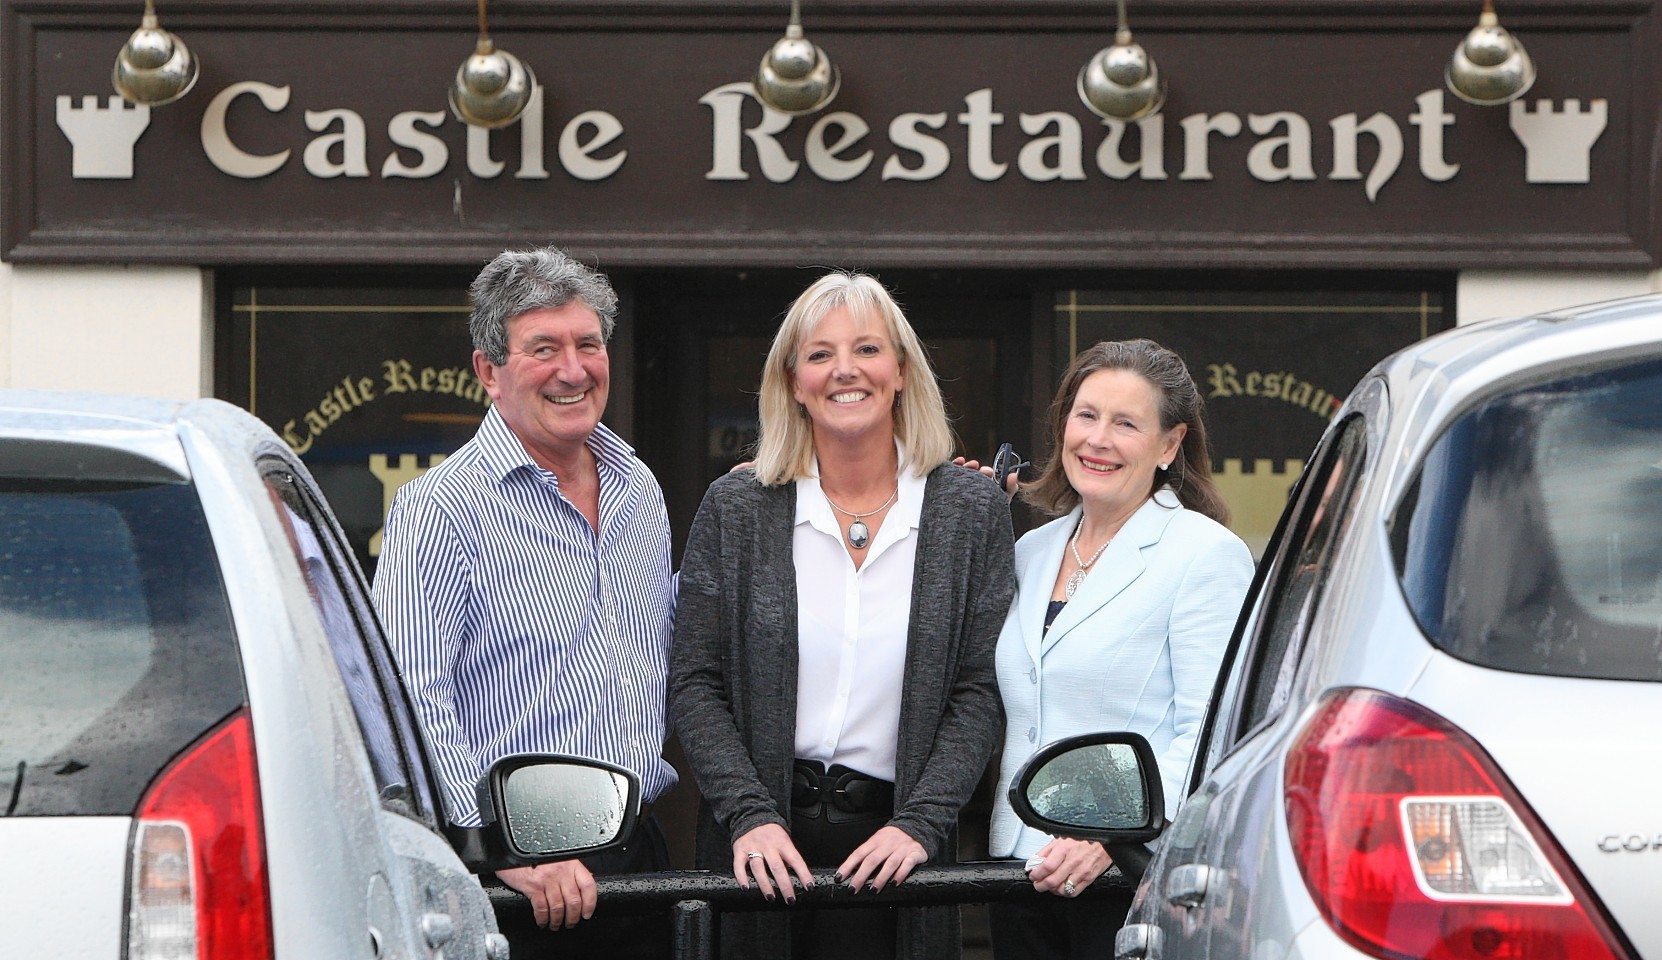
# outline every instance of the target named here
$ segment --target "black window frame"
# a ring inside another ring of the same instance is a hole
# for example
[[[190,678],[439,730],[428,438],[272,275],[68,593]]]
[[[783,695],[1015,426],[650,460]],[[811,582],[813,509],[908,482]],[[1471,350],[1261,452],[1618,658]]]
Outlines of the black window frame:
[[[1353,411],[1327,429],[1290,492],[1289,499],[1259,563],[1228,646],[1197,747],[1197,761],[1192,767],[1188,793],[1195,792],[1212,770],[1274,722],[1281,710],[1254,719],[1249,708],[1256,678],[1270,652],[1265,636],[1276,622],[1274,615],[1309,537],[1314,503],[1323,493],[1341,444],[1348,436],[1360,436],[1364,459],[1350,474],[1356,481],[1346,490],[1352,501],[1366,473],[1366,461],[1372,451],[1370,422],[1366,413]],[[1314,609],[1326,584],[1329,567],[1321,572],[1277,661],[1277,675],[1284,683],[1291,678],[1279,667],[1288,655],[1302,658],[1309,611]],[[1341,529],[1328,545],[1332,547],[1345,533]],[[1340,523],[1349,524],[1351,516],[1338,517]]]
[[[412,817],[438,832],[444,819],[438,803],[437,784],[411,703],[369,599],[368,586],[344,536],[313,486],[281,455],[267,455],[258,464],[262,480],[269,488],[275,483],[286,504],[312,526],[347,605],[358,638],[377,685],[379,703],[387,720],[407,790],[381,795],[382,808]],[[358,719],[361,734],[364,722]]]
[[[1359,412],[1334,425],[1319,457],[1312,460],[1313,474],[1302,495],[1296,532],[1286,538],[1271,576],[1274,584],[1264,602],[1264,613],[1255,619],[1242,683],[1239,687],[1230,750],[1253,738],[1280,717],[1295,666],[1303,659],[1311,619],[1322,600],[1332,571],[1335,554],[1355,518],[1355,501],[1370,464],[1368,419]],[[1343,469],[1338,486],[1331,485],[1336,471]]]

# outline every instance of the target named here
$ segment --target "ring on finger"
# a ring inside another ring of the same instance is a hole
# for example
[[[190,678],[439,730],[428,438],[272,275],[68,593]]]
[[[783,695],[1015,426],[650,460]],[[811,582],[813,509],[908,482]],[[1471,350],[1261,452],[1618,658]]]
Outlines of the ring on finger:
[[[1077,887],[1071,879],[1063,882],[1062,891],[1066,897],[1075,897],[1078,892]]]
[[[765,855],[763,853],[755,851],[750,851],[746,853],[747,859],[752,860],[761,859],[765,859]]]

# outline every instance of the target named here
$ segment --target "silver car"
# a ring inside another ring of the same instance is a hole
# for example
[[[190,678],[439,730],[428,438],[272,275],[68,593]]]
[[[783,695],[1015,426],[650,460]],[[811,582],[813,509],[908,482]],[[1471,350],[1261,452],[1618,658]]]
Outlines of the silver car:
[[[1266,553],[1225,662],[1182,809],[1157,842],[1114,956],[1125,958],[1597,958],[1662,957],[1662,822],[1653,739],[1662,726],[1662,297],[1646,297],[1547,315],[1474,324],[1431,338],[1384,361],[1355,389],[1317,448]],[[1135,873],[1139,841],[1158,831],[1158,779],[1124,736],[1058,745],[1048,770],[1033,769],[1015,798],[1041,829],[1107,840]],[[1058,779],[1083,761],[1107,798],[1082,812],[1054,805]]]
[[[538,862],[604,847],[629,831],[639,800],[638,782],[625,772],[570,759],[511,758],[493,769],[482,807],[495,815],[487,829],[447,830],[430,766],[352,554],[304,468],[263,424],[225,403],[0,392],[0,957],[250,960],[337,958],[500,960],[508,953],[487,898],[470,868]]]

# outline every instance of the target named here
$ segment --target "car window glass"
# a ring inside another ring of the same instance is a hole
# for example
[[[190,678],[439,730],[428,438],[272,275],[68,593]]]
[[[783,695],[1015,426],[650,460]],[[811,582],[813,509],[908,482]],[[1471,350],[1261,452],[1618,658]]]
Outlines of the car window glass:
[[[1511,388],[1463,413],[1433,444],[1391,522],[1391,541],[1400,581],[1416,619],[1431,642],[1454,656],[1491,668],[1543,675],[1662,681],[1662,483],[1662,359],[1648,358]]]
[[[322,517],[293,474],[282,468],[267,470],[266,481],[290,534],[290,545],[301,568],[360,727],[384,804],[407,812],[423,809],[415,792],[420,781],[411,768],[414,754],[407,740],[401,740],[396,708],[401,699],[395,680],[374,655],[378,645],[369,638],[378,635],[364,615],[367,608]]]
[[[0,816],[131,815],[149,782],[167,763],[245,701],[236,639],[211,537],[193,486],[187,483],[137,483],[39,478],[0,479],[0,687]]]
[[[1195,757],[1190,766],[1188,793],[1193,794],[1206,782],[1207,776],[1227,754],[1235,741],[1226,732],[1233,730],[1235,716],[1242,707],[1240,693],[1249,661],[1246,638],[1255,632],[1271,570],[1279,566],[1291,540],[1290,519],[1297,511],[1291,508],[1304,500],[1310,467],[1308,462],[1288,493],[1288,508],[1284,509],[1258,563],[1222,661],[1201,729]],[[1321,457],[1326,446],[1319,446],[1310,460]]]
[[[1333,552],[1352,519],[1366,450],[1366,420],[1356,415],[1345,422],[1321,458],[1313,464],[1313,472],[1293,523],[1288,547],[1277,559],[1265,596],[1265,613],[1259,620],[1248,658],[1243,690],[1244,706],[1235,730],[1242,739],[1284,708],[1301,652],[1304,634],[1332,565]]]

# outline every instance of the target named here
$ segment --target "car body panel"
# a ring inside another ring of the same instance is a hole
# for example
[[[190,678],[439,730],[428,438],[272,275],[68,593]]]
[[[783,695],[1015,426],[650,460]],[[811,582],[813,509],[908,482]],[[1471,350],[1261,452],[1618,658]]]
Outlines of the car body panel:
[[[403,912],[420,920],[430,917],[445,917],[455,932],[447,943],[431,944],[424,937],[412,945],[413,956],[446,957],[484,955],[486,938],[498,930],[495,915],[478,879],[459,865],[446,842],[431,831],[398,814],[383,811],[383,829],[398,860],[402,881],[394,889],[411,892]]]
[[[260,640],[244,644],[245,680],[256,733],[261,781],[313,784],[318,789],[267,794],[264,811],[269,834],[307,838],[305,844],[268,845],[274,927],[280,934],[279,954],[302,956],[352,943],[372,958],[372,926],[383,956],[484,957],[486,933],[496,929],[485,894],[444,839],[428,827],[382,809],[355,715],[303,577],[291,554],[244,546],[284,542],[287,535],[270,503],[257,463],[273,459],[311,486],[305,467],[269,435],[218,416],[204,416],[181,431],[193,468],[216,478],[204,500],[225,563],[259,569],[260,576],[235,578],[248,595],[232,600],[240,631]],[[441,945],[426,942],[421,919],[434,914],[449,916],[457,935]],[[317,882],[317,857],[332,852],[341,866],[329,874],[339,885]],[[389,891],[403,921],[392,925],[384,917]],[[280,594],[259,590],[257,584],[281,583]]]
[[[1657,892],[1662,890],[1662,818],[1657,817],[1657,798],[1662,795],[1662,772],[1650,761],[1644,742],[1662,714],[1662,684],[1536,676],[1487,669],[1441,655],[1411,695],[1416,701],[1435,705],[1441,714],[1473,736],[1497,762],[1561,846],[1642,956],[1662,956],[1662,924],[1655,922]],[[1611,736],[1586,735],[1594,727],[1609,729]],[[1517,710],[1495,711],[1495,704],[1516,704]],[[1581,718],[1575,727],[1566,727],[1565,718]],[[1645,847],[1630,841],[1642,837]]]
[[[0,950],[0,955],[50,957],[60,960],[109,960],[122,955],[122,935],[132,819],[121,817],[35,818],[0,818],[0,865],[33,865],[36,869],[0,869],[0,946],[23,945],[33,948],[26,951]],[[72,863],[70,870],[40,870],[40,864]],[[73,908],[77,922],[64,923],[65,905]]]
[[[273,925],[278,954],[299,956],[351,946],[353,955],[370,956],[369,895],[375,875],[386,876],[392,856],[380,834],[374,781],[337,668],[298,567],[287,553],[265,548],[287,539],[254,464],[256,456],[276,453],[259,447],[259,438],[208,418],[203,423],[187,420],[181,431],[220,555],[243,652],[245,678],[262,784],[310,784],[307,790],[262,790],[262,810],[267,832],[267,863],[271,879]],[[320,875],[317,858],[327,853],[337,866]]]
[[[1157,868],[1165,876],[1182,863],[1200,863],[1209,868],[1207,897],[1200,906],[1186,909],[1167,903],[1160,921],[1166,936],[1166,956],[1284,956],[1302,928],[1320,919],[1308,899],[1259,897],[1258,889],[1302,882],[1285,844],[1286,828],[1279,801],[1280,762],[1275,732],[1268,728],[1226,760],[1195,796],[1210,796],[1203,815],[1206,826],[1184,825],[1207,839],[1203,850],[1190,857],[1171,856]],[[1172,947],[1176,931],[1184,932],[1175,942],[1191,942],[1194,950]],[[1179,815],[1179,823],[1191,816],[1187,803]]]
[[[1286,960],[1342,960],[1346,958],[1367,956],[1349,945],[1327,924],[1318,917],[1300,930],[1286,953],[1281,956]],[[1270,957],[1254,956],[1253,960],[1270,960]]]
[[[1402,591],[1388,536],[1388,520],[1446,424],[1486,398],[1531,381],[1619,360],[1662,356],[1662,297],[1652,296],[1534,318],[1493,321],[1458,328],[1400,352],[1378,365],[1345,402],[1312,462],[1329,455],[1342,424],[1359,415],[1366,425],[1366,458],[1353,496],[1351,519],[1329,557],[1318,592],[1289,650],[1279,708],[1244,730],[1249,679],[1250,661],[1255,637],[1268,628],[1267,598],[1280,581],[1275,566],[1247,603],[1240,644],[1212,706],[1213,741],[1198,751],[1193,793],[1159,842],[1128,923],[1153,923],[1162,930],[1163,957],[1262,960],[1281,957],[1363,957],[1322,919],[1305,885],[1288,836],[1283,785],[1286,750],[1322,697],[1338,688],[1363,686],[1416,702],[1448,720],[1481,745],[1560,845],[1639,956],[1662,956],[1662,917],[1650,906],[1662,882],[1662,827],[1653,814],[1662,776],[1648,761],[1648,737],[1662,719],[1662,683],[1516,673],[1466,662],[1438,649],[1423,633]],[[1177,870],[1193,863],[1209,868],[1206,898],[1196,907],[1173,906],[1163,894]],[[1293,525],[1308,519],[1315,496],[1307,493],[1288,507]]]
[[[80,394],[57,394],[35,391],[4,391],[0,399],[0,428],[7,438],[30,438],[53,442],[72,441],[121,449],[161,464],[179,478],[188,477],[188,467],[171,421],[183,405],[174,401],[134,398],[117,413],[105,397]]]
[[[228,404],[208,399],[191,403],[0,392],[0,437],[40,437],[114,447],[152,460],[195,484],[219,560],[240,652],[255,745],[275,957],[387,958],[481,960],[496,923],[486,895],[428,816],[402,812],[382,802],[357,718],[300,564],[259,467],[260,461],[279,464],[322,503],[304,468],[264,425]],[[24,915],[61,916],[66,904],[73,905],[78,933],[107,944],[100,957],[121,954],[129,820],[51,817],[0,823],[1,836],[51,834],[48,874],[78,880],[73,893],[50,881],[25,884],[5,906]],[[38,930],[0,926],[0,955],[61,956],[62,923]],[[114,871],[115,887],[93,899],[77,883],[85,872],[104,879]],[[449,915],[456,935],[447,939],[427,937],[433,914]],[[339,588],[362,595],[361,576]]]

